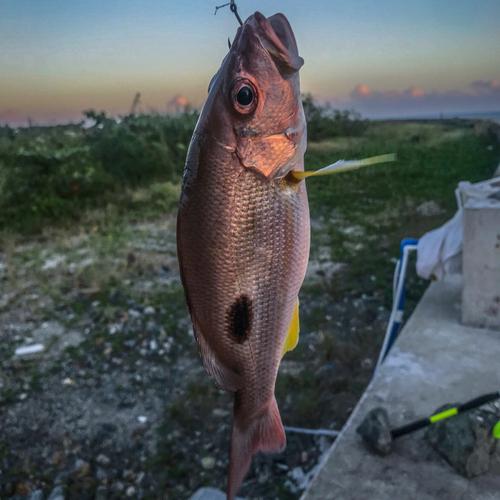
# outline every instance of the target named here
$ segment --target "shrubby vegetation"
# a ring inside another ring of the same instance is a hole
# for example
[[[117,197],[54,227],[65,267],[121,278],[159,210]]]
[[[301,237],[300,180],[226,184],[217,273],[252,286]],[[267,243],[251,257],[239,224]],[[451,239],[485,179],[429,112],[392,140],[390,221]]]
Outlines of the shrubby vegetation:
[[[137,116],[128,116],[118,120],[108,117],[104,112],[86,111],[83,124],[52,127],[39,127],[15,130],[5,127],[0,130],[0,228],[9,227],[18,230],[33,230],[48,222],[78,220],[84,210],[91,208],[99,208],[109,204],[118,204],[125,208],[133,208],[136,197],[127,190],[150,187],[153,202],[163,195],[170,198],[161,200],[160,206],[168,205],[174,191],[167,182],[177,184],[180,178],[187,148],[197,117],[194,112],[178,116],[143,115]]]
[[[310,94],[303,95],[303,105],[306,118],[308,125],[308,139],[311,141],[320,141],[326,139],[330,139],[334,137],[343,136],[353,137],[362,135],[368,127],[368,120],[362,119],[360,114],[351,110],[338,110],[333,108],[328,104],[319,104]]]
[[[67,225],[90,218],[97,214],[108,219],[116,216],[134,218],[153,216],[174,208],[178,200],[179,186],[188,145],[198,116],[194,111],[179,115],[131,115],[115,119],[102,112],[84,111],[84,120],[76,125],[14,129],[0,126],[0,231],[9,230],[25,232],[39,231],[50,224]],[[338,111],[314,101],[311,95],[304,95],[303,100],[308,127],[309,148],[306,157],[306,168],[317,168],[341,158],[360,157],[396,151],[405,168],[394,170],[392,166],[378,167],[374,171],[351,174],[347,177],[326,178],[321,183],[311,183],[309,191],[311,203],[319,199],[323,205],[334,199],[337,207],[344,197],[350,201],[352,188],[359,183],[361,192],[368,178],[372,193],[393,187],[379,199],[387,201],[387,196],[399,198],[416,195],[417,186],[420,196],[442,196],[434,190],[445,189],[451,193],[456,180],[467,177],[466,172],[475,172],[474,178],[481,178],[482,167],[488,168],[496,152],[484,149],[488,138],[475,136],[472,131],[457,142],[453,140],[456,134],[464,134],[464,123],[400,125],[368,122],[352,111]]]

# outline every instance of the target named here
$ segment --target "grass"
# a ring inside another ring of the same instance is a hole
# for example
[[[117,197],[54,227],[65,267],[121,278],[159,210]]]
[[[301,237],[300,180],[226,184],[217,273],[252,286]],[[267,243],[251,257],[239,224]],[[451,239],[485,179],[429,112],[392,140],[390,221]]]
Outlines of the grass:
[[[74,219],[45,219],[33,234],[9,225],[0,239],[0,259],[7,264],[6,282],[11,289],[24,285],[26,273],[43,295],[53,300],[45,318],[61,321],[68,329],[89,327],[82,345],[66,349],[64,360],[50,368],[60,379],[83,367],[95,377],[135,370],[135,361],[144,360],[140,371],[159,366],[170,376],[158,381],[167,398],[155,448],[146,467],[155,476],[157,485],[177,498],[187,497],[196,487],[207,484],[222,486],[226,473],[229,427],[230,397],[216,388],[203,372],[189,328],[183,292],[175,268],[175,212],[180,185],[178,177],[160,178],[104,192],[100,200],[86,199]],[[419,236],[447,220],[455,211],[454,189],[460,180],[478,181],[490,177],[500,157],[499,145],[476,133],[467,123],[362,123],[363,133],[355,136],[338,136],[310,142],[306,156],[306,169],[318,168],[341,158],[358,158],[385,153],[397,153],[399,161],[354,172],[307,180],[312,222],[311,260],[339,264],[338,271],[307,281],[301,292],[301,340],[297,348],[283,359],[275,392],[286,425],[341,428],[370,378],[386,324],[391,298],[392,272],[402,236]],[[263,497],[296,498],[286,487],[287,473],[279,469],[279,460],[296,464],[290,457],[303,451],[302,438],[294,435],[284,456],[258,457],[246,483],[249,495],[261,490]],[[407,314],[411,312],[427,283],[409,274]],[[124,319],[131,309],[152,306],[158,330],[148,331],[149,316]],[[173,347],[163,355],[140,352],[153,338],[160,344],[171,338]],[[434,201],[441,209],[435,216],[423,216],[417,209],[421,202]],[[43,379],[35,369],[25,376],[32,391],[37,392]],[[0,395],[0,406],[15,403],[15,392],[7,385]],[[65,256],[65,265],[44,271],[44,263],[58,255]],[[214,469],[203,469],[200,458],[210,455],[218,458]],[[123,322],[123,329],[110,335],[109,325]],[[165,276],[176,278],[169,282],[157,279],[166,267]],[[258,483],[263,470],[271,479]],[[305,469],[311,467],[318,455],[313,455]],[[152,385],[158,375],[151,375],[147,383]],[[112,127],[109,133],[112,138],[119,132]],[[122,384],[115,392],[127,392]],[[312,440],[307,450],[317,446]],[[123,362],[113,368],[116,359]],[[180,171],[180,161],[173,170]]]
[[[406,124],[382,123],[372,124],[364,136],[351,141],[345,138],[310,144],[306,158],[306,169],[317,168],[339,158],[359,158],[388,152],[397,154],[397,162],[368,168],[355,172],[308,180],[308,192],[312,218],[324,217],[323,227],[313,235],[313,256],[315,251],[314,240],[320,238],[330,247],[332,260],[343,262],[348,259],[352,279],[348,279],[349,286],[339,283],[341,293],[356,287],[360,293],[368,293],[380,284],[380,280],[389,280],[388,272],[384,270],[392,257],[396,257],[400,239],[405,236],[419,237],[426,231],[450,218],[456,209],[454,190],[460,180],[478,181],[491,176],[500,155],[498,147],[483,137],[476,136],[472,129],[445,124],[413,123]],[[415,209],[422,203],[432,200],[443,210],[435,217],[421,217]],[[341,229],[346,227],[356,228],[350,235]],[[388,270],[392,271],[392,263]]]

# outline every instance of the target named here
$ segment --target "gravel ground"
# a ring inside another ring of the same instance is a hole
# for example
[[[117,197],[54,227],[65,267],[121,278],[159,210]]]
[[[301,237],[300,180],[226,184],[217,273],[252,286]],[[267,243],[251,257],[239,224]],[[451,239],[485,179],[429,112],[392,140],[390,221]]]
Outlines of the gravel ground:
[[[0,256],[0,355],[3,361],[0,371],[0,497],[37,499],[188,498],[199,486],[225,487],[231,404],[229,396],[217,389],[202,369],[184,303],[175,254],[175,225],[172,217],[163,221],[124,225],[83,233],[55,233],[27,242],[13,241],[3,246]],[[380,298],[344,296],[334,300],[324,292],[346,270],[346,264],[329,261],[329,251],[320,249],[313,255],[301,302],[303,330],[300,347],[283,361],[277,387],[277,396],[285,424],[312,427],[341,428],[368,381],[388,314]],[[287,451],[275,456],[258,456],[240,493],[248,498],[297,499],[310,480],[321,457],[332,443],[331,438],[289,433]],[[18,348],[40,343],[44,350],[30,354],[15,354]],[[345,227],[348,234],[355,234],[358,229]]]

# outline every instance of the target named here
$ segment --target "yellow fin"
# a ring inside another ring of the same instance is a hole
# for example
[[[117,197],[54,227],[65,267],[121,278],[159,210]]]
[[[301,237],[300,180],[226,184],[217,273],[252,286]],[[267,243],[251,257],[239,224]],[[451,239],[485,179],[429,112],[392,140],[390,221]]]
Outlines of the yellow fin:
[[[395,154],[385,154],[358,160],[339,160],[332,164],[317,170],[309,171],[292,171],[291,174],[296,180],[302,180],[309,177],[321,176],[335,174],[359,169],[368,166],[376,164],[395,161],[397,159]]]
[[[289,351],[293,350],[297,346],[299,338],[300,327],[299,320],[299,303],[298,299],[297,299],[289,326],[287,337],[284,343],[282,357]]]

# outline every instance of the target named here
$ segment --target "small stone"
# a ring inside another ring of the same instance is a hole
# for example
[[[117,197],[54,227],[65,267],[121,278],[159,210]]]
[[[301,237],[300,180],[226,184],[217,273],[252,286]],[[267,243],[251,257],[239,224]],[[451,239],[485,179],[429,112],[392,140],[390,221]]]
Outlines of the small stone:
[[[106,466],[110,464],[111,460],[107,456],[103,454],[99,454],[96,459],[96,462],[101,465]]]
[[[362,369],[368,370],[373,368],[373,360],[369,358],[365,358],[361,363],[361,364]]]
[[[42,266],[42,270],[51,270],[56,268],[66,260],[66,257],[63,255],[59,255],[55,254],[52,258],[47,259]]]
[[[108,498],[108,491],[106,487],[102,485],[97,488],[94,500],[107,500]]]
[[[216,409],[212,410],[212,414],[214,417],[221,418],[226,417],[229,415],[229,411],[222,409],[218,408],[214,408]]]
[[[333,362],[328,362],[319,367],[316,371],[316,377],[320,379],[328,380],[332,378],[337,375],[337,367],[335,363]]]
[[[81,459],[77,459],[74,466],[72,473],[75,476],[80,478],[88,476],[88,475],[90,471],[90,467],[89,463]]]
[[[128,497],[132,497],[136,494],[136,490],[134,486],[129,486],[126,491],[127,498]]]
[[[52,491],[49,496],[47,500],[64,500],[64,490],[62,486],[56,486]]]
[[[43,500],[44,497],[43,492],[43,491],[39,489],[31,492],[27,498],[27,500]]]
[[[390,453],[392,448],[392,439],[390,431],[390,427],[389,418],[387,412],[384,408],[378,407],[370,411],[356,430],[358,434],[360,434],[367,446],[373,451],[381,455],[386,455]]]
[[[149,344],[150,350],[155,351],[158,349],[158,345],[157,341],[153,339],[154,340],[151,340]]]
[[[112,486],[112,490],[115,492],[121,492],[125,489],[125,485],[120,481],[116,481]]]
[[[133,471],[129,469],[128,469],[123,472],[123,476],[122,476],[125,480],[129,481],[133,480],[135,476]]]
[[[103,482],[108,478],[108,475],[105,470],[101,467],[97,467],[96,469],[95,476],[98,481]]]
[[[300,467],[294,467],[288,474],[296,483],[300,483],[304,480],[305,476],[305,474],[302,468]]]
[[[441,214],[443,210],[441,208],[436,202],[431,200],[432,201],[427,201],[422,203],[416,208],[416,212],[420,215],[425,216],[433,216]]]
[[[147,306],[144,310],[144,314],[149,315],[153,315],[155,314],[155,310],[154,307],[150,306]]]
[[[142,314],[138,311],[134,309],[129,309],[128,312],[129,316],[133,318],[139,318],[141,315]]]
[[[199,489],[191,496],[189,500],[226,500],[226,495],[221,491],[217,489],[209,487],[204,487]],[[238,500],[241,497],[237,497]]]
[[[141,415],[137,417],[138,422],[142,424],[145,424],[146,423],[148,419],[147,416],[145,416]]]
[[[215,458],[210,456],[205,456],[207,457],[203,457],[201,461],[201,464],[204,469],[213,469],[215,466]]]
[[[75,384],[74,383],[74,380],[72,378],[68,377],[66,377],[62,382],[62,384],[66,386]]]

